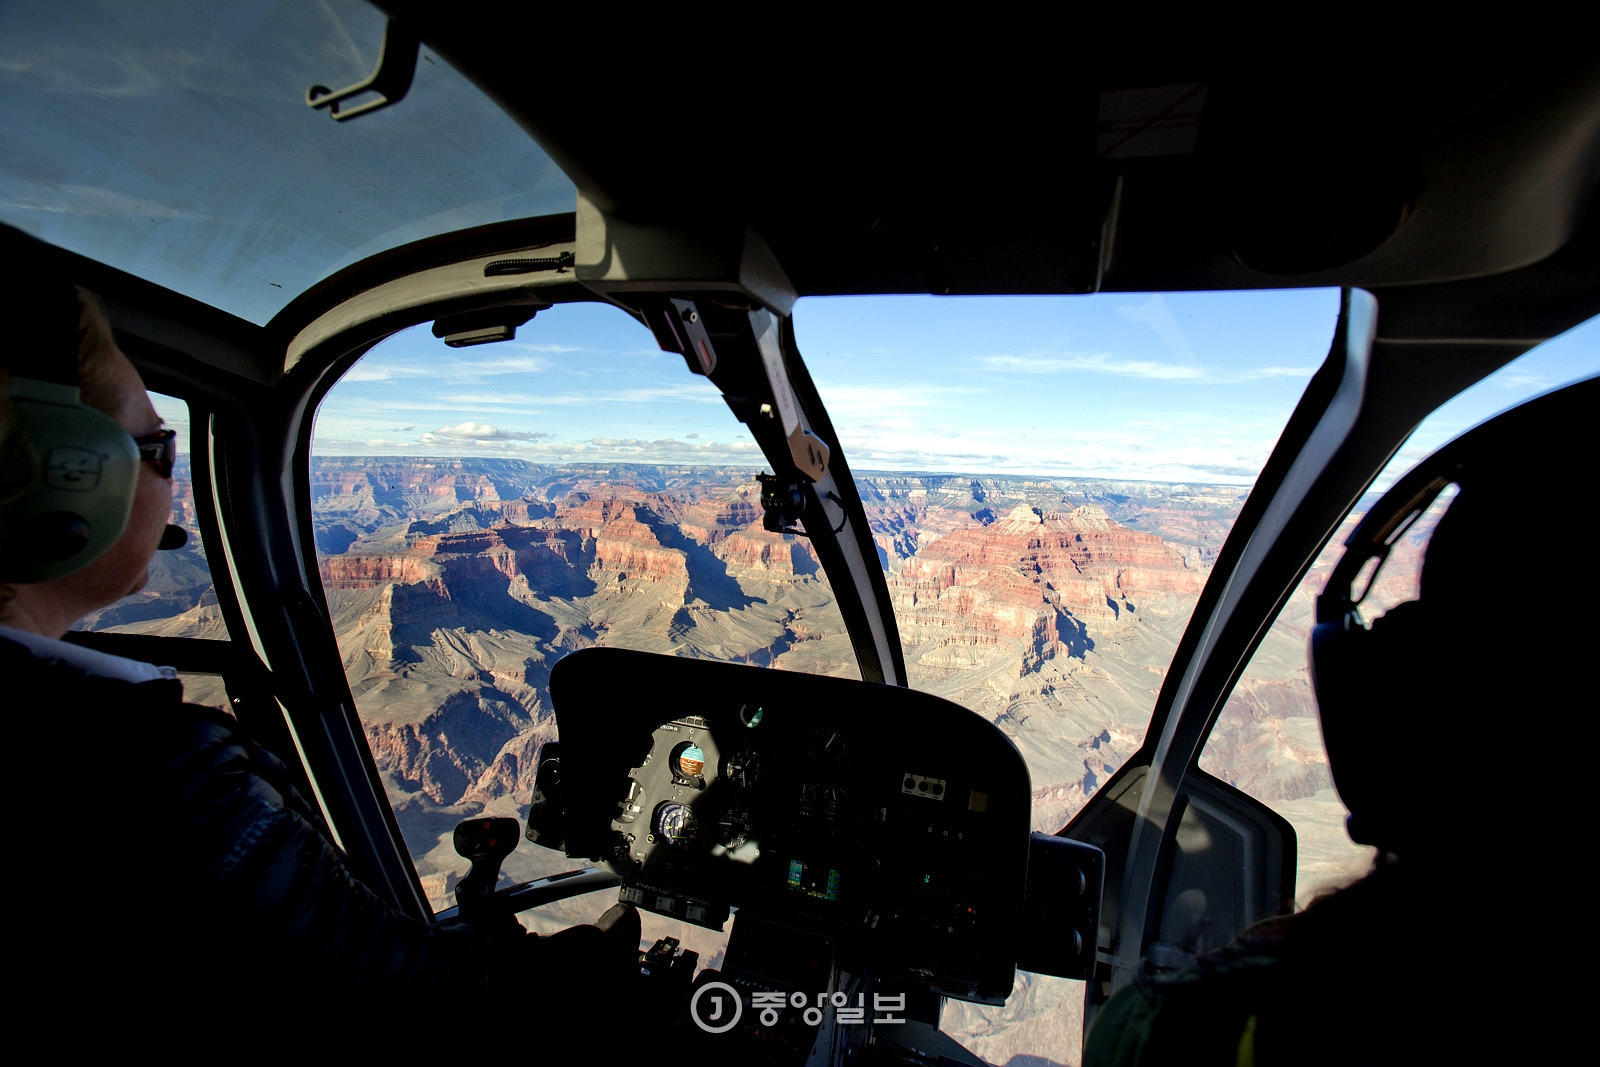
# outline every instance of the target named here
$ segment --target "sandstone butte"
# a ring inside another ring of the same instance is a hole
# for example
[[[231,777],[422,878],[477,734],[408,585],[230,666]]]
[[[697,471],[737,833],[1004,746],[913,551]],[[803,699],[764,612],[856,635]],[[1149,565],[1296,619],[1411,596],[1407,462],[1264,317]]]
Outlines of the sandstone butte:
[[[406,524],[403,533],[322,557],[322,573],[375,759],[402,792],[419,792],[436,805],[482,803],[531,791],[532,755],[553,733],[546,683],[550,664],[568,649],[601,642],[669,652],[695,637],[709,639],[709,655],[766,663],[809,645],[826,644],[831,659],[849,646],[807,543],[762,531],[754,484],[732,486],[720,500],[593,485],[564,495],[557,505],[502,500],[496,487],[451,475],[444,491],[422,479],[399,479],[375,492],[371,479],[342,477],[324,494],[359,514],[385,510],[384,493],[400,493],[412,508],[420,498],[442,501],[445,510]],[[507,513],[540,515],[530,525],[504,521]],[[444,525],[455,532],[421,532]]]
[[[446,843],[454,820],[484,809],[514,815],[527,799],[537,747],[555,736],[547,686],[549,669],[565,652],[598,642],[803,670],[853,674],[849,641],[809,543],[764,532],[751,472],[732,469],[546,468],[504,460],[328,459],[314,463],[312,494],[324,586],[366,734],[426,886],[441,905],[456,859]],[[1245,491],[1226,487],[869,473],[858,480],[900,624],[912,684],[956,700],[995,721],[1019,744],[1033,775],[1037,829],[1058,829],[1139,744],[1167,663]],[[1317,830],[1293,811],[1294,805],[1332,804],[1301,653],[1311,597],[1334,557],[1318,561],[1225,710],[1201,766],[1275,803],[1301,827],[1302,853],[1336,866],[1335,848],[1314,849]],[[204,559],[156,581],[184,616],[157,620],[145,603],[106,616],[121,629],[160,633],[205,615]],[[1407,542],[1380,583],[1379,594],[1414,588],[1416,550]],[[531,848],[513,855],[513,877],[533,877],[538,861],[568,862]],[[1339,836],[1336,812],[1322,820]]]
[[[1024,643],[1021,670],[1064,651],[1082,653],[1088,629],[1117,626],[1147,598],[1196,597],[1207,572],[1190,565],[1183,550],[1151,535],[1117,525],[1098,505],[1084,505],[1070,511],[1041,513],[1037,508],[1017,506],[1003,520],[989,525],[957,528],[932,541],[890,575],[891,590],[902,627],[940,647],[996,645],[1002,637]]]
[[[667,492],[648,492],[580,472],[532,495],[489,464],[399,462],[323,471],[314,491],[320,516],[358,521],[411,517],[400,537],[366,538],[323,559],[323,576],[335,609],[353,685],[372,698],[361,702],[375,753],[407,786],[444,805],[521,789],[527,744],[549,729],[544,679],[555,657],[588,643],[620,643],[670,652],[710,632],[718,657],[848,672],[848,645],[808,544],[762,531],[755,485],[691,479]],[[1106,680],[1096,669],[1081,669],[1097,638],[1138,624],[1137,612],[1179,620],[1204,581],[1206,566],[1197,550],[1120,524],[1097,504],[1047,510],[1017,501],[1014,490],[946,480],[932,490],[899,480],[863,481],[863,494],[883,553],[915,683],[960,698],[983,713],[1025,722],[1024,708],[1038,698],[1051,707]],[[1146,714],[1160,675],[1144,674],[1100,700],[1102,721],[1055,723],[1067,733],[1043,748],[1088,746],[1093,758],[1029,750],[1048,809],[1073,810],[1138,739],[1134,720]],[[984,693],[952,691],[943,675],[991,665],[1015,683],[1060,658],[1039,693],[1002,681]],[[1214,500],[1196,507],[1146,500],[1140,514],[1167,523],[1216,513]],[[821,641],[842,661],[795,662],[797,650]],[[822,596],[799,610],[784,601],[803,583]],[[1160,641],[1134,655],[1141,671],[1171,648]],[[485,729],[475,729],[460,697],[470,692]],[[485,646],[499,643],[501,661],[487,666]],[[1018,486],[1034,495],[1053,486],[1031,480]],[[513,603],[548,613],[536,618],[509,610]]]

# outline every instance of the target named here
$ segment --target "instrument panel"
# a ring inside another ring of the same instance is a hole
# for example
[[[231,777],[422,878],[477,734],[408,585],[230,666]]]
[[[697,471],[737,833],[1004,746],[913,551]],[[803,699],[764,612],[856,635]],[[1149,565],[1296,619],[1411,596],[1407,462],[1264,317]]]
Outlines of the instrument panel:
[[[832,938],[866,966],[912,978],[947,996],[998,1004],[1011,992],[1028,864],[1031,786],[1023,758],[992,722],[929,694],[861,682],[598,647],[571,654],[553,668],[551,686],[560,737],[560,812],[536,810],[552,800],[538,795],[529,828],[560,822],[567,854],[592,859],[623,877],[622,899],[665,916],[720,929],[733,908]]]

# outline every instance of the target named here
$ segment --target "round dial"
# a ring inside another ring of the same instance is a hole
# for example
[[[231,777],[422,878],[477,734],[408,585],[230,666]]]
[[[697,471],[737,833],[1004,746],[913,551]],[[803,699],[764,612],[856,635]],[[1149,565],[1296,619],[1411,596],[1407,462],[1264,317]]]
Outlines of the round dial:
[[[749,813],[741,807],[735,806],[725,810],[717,822],[716,833],[718,842],[730,850],[736,849],[748,840],[750,833],[750,822]]]
[[[703,774],[705,766],[705,754],[702,748],[692,741],[679,743],[673,748],[669,765],[674,772],[687,779],[697,779]]]
[[[660,842],[672,845],[682,845],[691,842],[696,835],[697,825],[693,813],[687,805],[668,801],[657,808],[653,820],[655,837]]]
[[[808,747],[808,758],[813,771],[834,772],[840,771],[848,765],[849,756],[848,745],[841,730],[831,726],[821,726],[812,732]]]
[[[752,749],[743,749],[725,759],[722,776],[735,789],[750,789],[755,787],[760,773],[759,755]]]

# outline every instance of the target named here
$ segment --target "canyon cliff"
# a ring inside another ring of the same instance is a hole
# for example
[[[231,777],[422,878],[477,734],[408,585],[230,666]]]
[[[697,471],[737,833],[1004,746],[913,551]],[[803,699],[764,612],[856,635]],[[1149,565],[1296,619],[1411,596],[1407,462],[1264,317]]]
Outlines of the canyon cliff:
[[[338,458],[312,461],[313,514],[323,588],[368,742],[429,895],[442,907],[461,865],[447,841],[456,820],[480,812],[523,814],[539,746],[556,736],[547,680],[553,663],[574,649],[600,644],[854,677],[853,653],[830,589],[807,540],[765,532],[754,471],[738,468],[539,466],[512,460]],[[896,613],[912,685],[954,700],[995,722],[1022,750],[1032,776],[1035,828],[1057,831],[1140,744],[1168,664],[1246,490],[1234,487],[1037,478],[870,473],[857,479]],[[1335,547],[1314,566],[1225,707],[1201,767],[1276,806],[1301,828],[1302,880],[1345,876],[1364,859],[1345,842],[1303,665],[1311,602],[1338,553]],[[197,538],[189,549],[159,556],[150,592],[101,612],[98,629],[223,636]],[[1373,597],[1387,603],[1413,595],[1421,534],[1401,542]],[[508,861],[507,877],[532,877],[571,866],[565,856],[525,847]],[[586,918],[557,908],[539,924]]]

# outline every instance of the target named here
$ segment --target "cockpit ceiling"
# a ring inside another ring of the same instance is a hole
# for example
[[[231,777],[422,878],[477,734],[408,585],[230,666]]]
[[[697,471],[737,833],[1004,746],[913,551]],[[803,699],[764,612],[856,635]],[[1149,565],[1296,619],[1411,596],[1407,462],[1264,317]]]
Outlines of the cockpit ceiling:
[[[19,0],[0,9],[0,105],[12,119],[0,155],[0,218],[81,256],[78,275],[117,305],[118,322],[171,348],[195,349],[141,320],[178,317],[218,335],[209,358],[265,383],[282,374],[284,346],[344,302],[418,272],[574,239],[585,204],[619,225],[739,248],[753,233],[792,296],[864,293],[1070,293],[1359,285],[1380,292],[1385,338],[1532,344],[1594,314],[1600,214],[1590,209],[1600,169],[1600,61],[1591,56],[1509,66],[1502,56],[1443,55],[1392,61],[1297,52],[1272,68],[1206,60],[1159,61],[1145,34],[1121,56],[1010,27],[1002,47],[966,40],[964,23],[912,42],[884,27],[803,27],[781,36],[741,22],[725,47],[706,52],[706,25],[627,18],[598,29],[575,14],[540,12],[535,35],[481,10],[397,0],[251,0],[222,8],[186,0],[82,6]],[[307,88],[362,79],[380,52],[389,15],[422,38],[413,86],[398,104],[340,123],[307,106]],[[626,285],[695,288],[676,275],[628,277]],[[588,279],[564,298],[621,297]],[[471,293],[433,293],[427,312]]]
[[[526,74],[523,44],[483,18],[405,0],[383,4],[511,110],[592,199],[635,223],[751,224],[765,237],[801,295],[882,292],[986,293],[1169,290],[1352,284],[1374,287],[1485,276],[1541,261],[1567,242],[1591,199],[1600,169],[1600,62],[1507,64],[1504,56],[1334,54],[1286,44],[1273,64],[1151,60],[1145,34],[1119,58],[1098,38],[1093,46],[1012,25],[1000,47],[984,48],[965,19],[883,37],[892,27],[733,33],[731,45],[708,51],[695,25],[610,27],[604,36],[553,23],[548,32],[570,37],[580,91],[556,93]],[[603,69],[580,62],[589,48],[606,55]]]

